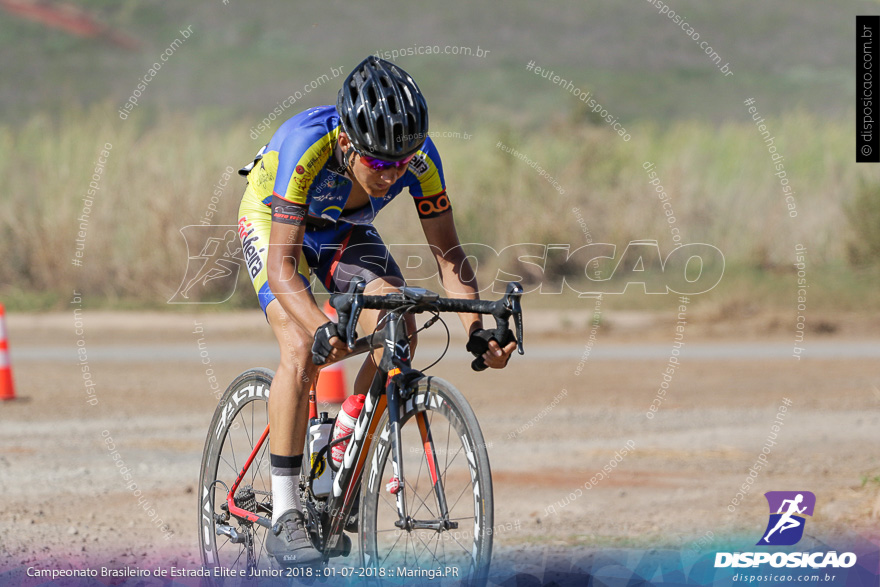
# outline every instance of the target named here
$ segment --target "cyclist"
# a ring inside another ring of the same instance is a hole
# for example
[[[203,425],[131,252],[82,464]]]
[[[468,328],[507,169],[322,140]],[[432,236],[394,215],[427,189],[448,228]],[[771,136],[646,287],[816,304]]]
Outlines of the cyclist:
[[[281,565],[313,564],[321,558],[306,534],[298,488],[308,416],[308,392],[317,372],[312,353],[331,362],[344,358],[348,351],[328,317],[320,310],[311,293],[309,269],[331,293],[348,292],[354,276],[364,277],[367,295],[384,295],[405,284],[401,272],[372,223],[378,211],[408,187],[427,240],[434,253],[443,287],[450,298],[478,299],[476,278],[459,243],[437,150],[428,135],[428,111],[424,97],[412,77],[394,64],[371,55],[354,68],[339,91],[336,106],[315,107],[296,115],[281,126],[251,164],[240,171],[249,180],[239,210],[239,232],[248,271],[268,321],[278,341],[281,357],[269,395],[270,453],[274,532],[269,532],[266,548]],[[511,336],[500,344],[484,330],[479,314],[459,314],[469,338],[467,348],[492,368],[504,368],[515,346]],[[355,393],[366,393],[377,367],[368,356],[355,379]],[[383,313],[364,309],[358,322],[363,332],[371,332]],[[415,331],[414,316],[407,316],[409,330]],[[411,342],[411,354],[416,346],[415,336]]]

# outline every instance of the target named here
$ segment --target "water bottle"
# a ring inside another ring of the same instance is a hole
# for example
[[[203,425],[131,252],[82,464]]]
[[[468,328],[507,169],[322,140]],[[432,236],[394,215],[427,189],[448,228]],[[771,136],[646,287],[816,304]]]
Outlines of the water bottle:
[[[332,440],[345,436],[353,432],[355,425],[364,405],[365,395],[350,395],[343,404],[341,410],[337,416],[335,425],[332,434]],[[350,439],[333,446],[331,450],[331,457],[338,468],[342,464],[345,451]]]
[[[329,444],[333,423],[326,412],[322,412],[319,418],[310,420],[310,426],[308,432],[308,448],[309,454],[308,467],[312,468],[320,450]],[[331,490],[334,474],[326,464],[326,453],[318,464],[312,485],[313,494],[317,497],[323,497],[329,495]]]

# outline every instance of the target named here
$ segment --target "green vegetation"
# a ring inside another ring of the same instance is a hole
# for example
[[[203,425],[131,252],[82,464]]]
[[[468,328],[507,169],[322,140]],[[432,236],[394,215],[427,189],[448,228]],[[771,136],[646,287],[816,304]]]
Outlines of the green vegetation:
[[[712,294],[714,300],[748,300],[761,306],[790,304],[794,272],[794,243],[806,245],[811,307],[854,309],[876,305],[877,268],[847,265],[848,243],[864,241],[864,230],[876,230],[877,223],[856,224],[877,201],[876,192],[857,186],[878,182],[876,170],[850,165],[850,129],[799,110],[772,121],[796,193],[798,217],[791,219],[769,156],[752,122],[715,125],[684,120],[662,128],[648,123],[631,127],[632,140],[625,142],[606,126],[557,120],[542,132],[521,132],[488,124],[471,128],[473,138],[437,138],[462,243],[485,243],[497,251],[516,243],[569,244],[572,251],[589,242],[615,243],[619,254],[631,240],[656,239],[664,256],[675,247],[667,217],[643,164],[653,162],[662,186],[669,198],[683,242],[711,243],[725,254],[726,276]],[[180,228],[201,222],[216,189],[221,193],[213,223],[235,225],[243,180],[234,173],[225,188],[216,188],[225,173],[249,161],[253,145],[244,122],[218,123],[214,114],[203,110],[200,116],[136,111],[123,125],[114,120],[113,105],[70,111],[58,119],[36,114],[16,128],[0,127],[0,172],[6,178],[4,208],[18,213],[3,215],[0,250],[6,251],[0,274],[1,292],[13,308],[32,310],[62,306],[74,289],[111,307],[162,306],[176,291],[186,270],[187,250]],[[407,197],[401,197],[381,214],[376,225],[389,243],[424,243],[424,238]],[[80,220],[92,177],[106,143],[112,144],[85,224]],[[645,296],[637,285],[619,298],[632,307],[667,307],[666,296]],[[498,140],[524,154],[556,178],[565,194],[560,194],[526,162],[497,147]],[[252,293],[242,271],[238,293],[224,307],[252,306]],[[484,249],[475,248],[482,275],[494,276],[498,261]],[[84,229],[82,266],[73,266],[79,229]],[[435,129],[459,129],[458,123],[439,120]],[[576,272],[559,269],[570,283],[580,283]],[[573,293],[552,303],[579,304]],[[541,277],[524,269],[527,284]],[[813,132],[823,137],[821,145],[809,139]]]

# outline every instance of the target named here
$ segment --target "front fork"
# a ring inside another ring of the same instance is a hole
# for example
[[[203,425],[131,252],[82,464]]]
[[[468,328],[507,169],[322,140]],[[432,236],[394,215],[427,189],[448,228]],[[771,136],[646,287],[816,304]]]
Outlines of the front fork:
[[[415,417],[418,425],[427,465],[435,495],[439,519],[430,521],[415,520],[408,515],[404,490],[406,486],[400,433],[401,393],[397,376],[412,370],[410,366],[410,348],[406,333],[406,329],[402,327],[403,316],[393,311],[389,317],[389,335],[386,339],[386,348],[379,366],[388,373],[386,385],[386,395],[389,418],[389,425],[393,474],[399,486],[395,494],[399,519],[394,525],[409,532],[414,529],[433,529],[439,531],[457,527],[457,522],[450,522],[442,479],[439,473],[439,466],[427,417],[423,411],[418,412]],[[394,349],[388,348],[394,340]]]

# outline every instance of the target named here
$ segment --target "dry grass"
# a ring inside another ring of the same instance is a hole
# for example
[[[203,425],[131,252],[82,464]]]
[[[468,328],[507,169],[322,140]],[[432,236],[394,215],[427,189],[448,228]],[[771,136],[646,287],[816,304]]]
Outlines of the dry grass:
[[[669,198],[684,242],[710,242],[723,251],[728,264],[767,268],[792,263],[794,243],[806,243],[813,264],[844,262],[851,231],[845,212],[861,180],[877,182],[877,170],[853,165],[851,124],[826,121],[800,111],[774,120],[772,130],[796,194],[797,218],[790,218],[767,150],[751,121],[717,127],[699,122],[672,123],[664,129],[648,124],[628,124],[633,139],[626,143],[605,126],[559,122],[551,128],[525,135],[490,127],[476,129],[471,140],[437,138],[462,241],[487,243],[497,249],[520,242],[585,244],[588,238],[572,209],[579,208],[593,241],[623,245],[634,239],[657,239],[664,254],[674,246],[666,217],[642,164],[652,161]],[[114,302],[162,303],[176,291],[185,267],[186,251],[179,229],[187,224],[198,224],[226,167],[243,165],[256,149],[244,124],[199,120],[167,112],[150,121],[137,115],[121,122],[107,106],[86,111],[71,111],[56,119],[38,114],[16,130],[0,126],[0,165],[4,178],[0,279],[3,292],[29,292],[35,306],[63,304],[74,288],[90,296]],[[411,205],[401,198],[384,211],[377,224],[389,243],[423,242],[423,238]],[[83,266],[72,266],[79,217],[99,152],[106,141],[113,145],[89,219]],[[223,192],[215,222],[234,224],[243,181],[235,175]],[[524,162],[496,147],[499,140],[541,164],[566,190],[563,196]],[[435,123],[435,128],[457,128],[454,124]]]

